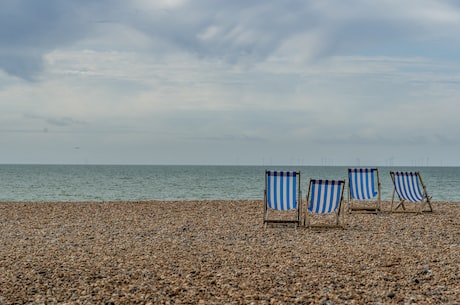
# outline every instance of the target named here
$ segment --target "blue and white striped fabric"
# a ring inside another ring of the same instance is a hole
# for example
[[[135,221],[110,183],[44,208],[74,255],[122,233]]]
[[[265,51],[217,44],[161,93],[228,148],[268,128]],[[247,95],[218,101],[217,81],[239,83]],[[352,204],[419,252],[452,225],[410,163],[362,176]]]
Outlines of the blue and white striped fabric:
[[[423,197],[423,193],[420,188],[418,177],[418,172],[394,172],[394,183],[395,189],[401,199],[407,200],[413,202],[418,202],[422,201]]]
[[[266,170],[267,188],[267,197],[268,207],[277,210],[289,210],[297,208],[297,179],[298,173],[295,171],[274,171]]]
[[[349,170],[349,179],[350,195],[352,199],[363,200],[369,200],[375,197],[378,193],[376,189],[376,174],[375,176],[376,168],[354,168]]]
[[[341,200],[342,192],[343,194],[344,181],[340,180],[318,180],[312,179],[310,181],[309,198],[309,202],[308,211],[318,214],[323,214],[335,212],[339,206]]]

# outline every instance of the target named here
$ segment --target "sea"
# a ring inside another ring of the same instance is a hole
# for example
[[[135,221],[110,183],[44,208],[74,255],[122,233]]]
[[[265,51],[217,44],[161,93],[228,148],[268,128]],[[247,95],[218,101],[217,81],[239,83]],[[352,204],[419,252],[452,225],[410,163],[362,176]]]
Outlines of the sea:
[[[69,202],[92,201],[96,202],[113,201],[133,201],[156,200],[166,201],[181,200],[212,200],[216,199],[233,200],[244,200],[263,199],[265,178],[264,174],[266,169],[279,170],[297,170],[301,172],[301,189],[304,199],[307,193],[309,179],[347,179],[348,166],[243,166],[179,165],[27,165],[0,164],[0,202]],[[391,200],[393,188],[389,171],[420,171],[422,178],[433,201],[453,201],[460,202],[460,167],[378,167],[382,200]]]

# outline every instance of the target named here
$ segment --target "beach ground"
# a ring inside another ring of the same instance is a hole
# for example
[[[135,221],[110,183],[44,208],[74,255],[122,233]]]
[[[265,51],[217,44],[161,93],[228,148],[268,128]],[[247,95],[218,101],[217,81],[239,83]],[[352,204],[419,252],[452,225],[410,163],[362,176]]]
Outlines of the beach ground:
[[[379,214],[344,214],[343,228],[263,228],[263,201],[153,201],[149,202],[57,203],[0,203],[0,304],[273,304],[460,304],[460,202],[433,202],[434,213],[422,213],[392,214],[388,212],[389,202],[383,203],[384,211]]]

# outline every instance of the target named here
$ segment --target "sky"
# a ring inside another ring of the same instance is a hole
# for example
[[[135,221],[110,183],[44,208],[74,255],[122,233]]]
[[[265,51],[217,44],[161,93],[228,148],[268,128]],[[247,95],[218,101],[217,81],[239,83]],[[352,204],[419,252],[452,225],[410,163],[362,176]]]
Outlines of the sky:
[[[460,166],[460,28],[460,2],[453,0],[310,0],[232,0],[67,0],[0,0],[0,164],[20,163],[57,164],[195,164],[242,165]]]

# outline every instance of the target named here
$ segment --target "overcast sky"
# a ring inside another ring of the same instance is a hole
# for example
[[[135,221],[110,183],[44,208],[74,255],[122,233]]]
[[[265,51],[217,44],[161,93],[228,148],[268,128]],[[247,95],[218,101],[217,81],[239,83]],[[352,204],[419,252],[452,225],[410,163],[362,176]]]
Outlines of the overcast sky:
[[[68,0],[0,0],[0,163],[179,164],[327,165],[460,165],[460,2],[455,0],[314,0],[310,1],[244,0]]]

